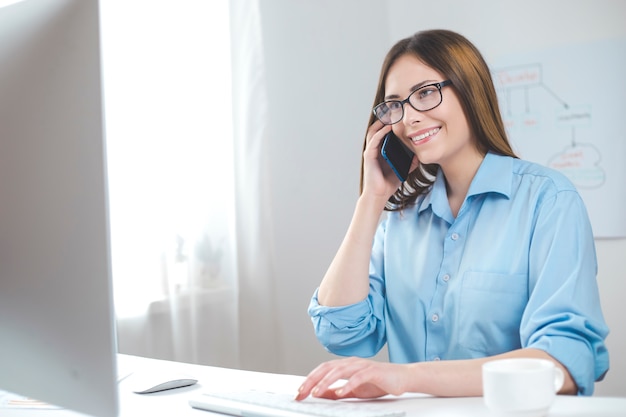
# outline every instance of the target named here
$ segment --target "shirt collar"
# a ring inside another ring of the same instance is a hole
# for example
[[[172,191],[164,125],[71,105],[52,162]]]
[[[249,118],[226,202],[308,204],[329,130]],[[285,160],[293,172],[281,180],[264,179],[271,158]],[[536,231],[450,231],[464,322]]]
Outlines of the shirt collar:
[[[506,156],[497,155],[492,153],[487,153],[472,181],[466,198],[475,195],[490,193],[497,193],[509,198],[511,193],[513,158]],[[443,218],[447,218],[450,210],[447,195],[445,180],[443,172],[439,169],[430,191],[424,197],[419,206],[418,211],[420,212],[431,206],[434,213]]]
[[[470,185],[467,197],[487,193],[497,193],[509,198],[511,193],[511,189],[513,170],[513,158],[511,157],[487,153],[476,174]]]

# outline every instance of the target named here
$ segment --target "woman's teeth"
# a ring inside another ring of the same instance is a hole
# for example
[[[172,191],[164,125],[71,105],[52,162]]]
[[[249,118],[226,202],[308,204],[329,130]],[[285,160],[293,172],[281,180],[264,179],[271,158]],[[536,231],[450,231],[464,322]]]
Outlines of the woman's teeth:
[[[440,129],[441,128],[436,128],[434,129],[433,129],[420,135],[413,137],[412,140],[415,143],[420,141],[424,139],[437,133]]]

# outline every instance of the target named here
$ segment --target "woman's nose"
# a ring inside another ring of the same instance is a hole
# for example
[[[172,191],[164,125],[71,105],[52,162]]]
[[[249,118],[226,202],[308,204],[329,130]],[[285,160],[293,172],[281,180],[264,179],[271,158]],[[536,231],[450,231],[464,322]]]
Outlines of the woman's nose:
[[[404,104],[403,113],[403,117],[402,122],[406,125],[410,125],[420,122],[423,118],[423,113],[416,110],[408,102]]]

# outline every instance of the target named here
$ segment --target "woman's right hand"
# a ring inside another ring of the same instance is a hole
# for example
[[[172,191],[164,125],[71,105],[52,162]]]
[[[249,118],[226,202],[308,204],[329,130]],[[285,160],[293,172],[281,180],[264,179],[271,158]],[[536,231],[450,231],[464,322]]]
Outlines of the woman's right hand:
[[[310,396],[335,400],[347,398],[357,398],[366,399],[377,398],[388,394],[399,395],[405,392],[411,384],[419,375],[415,375],[410,365],[381,362],[368,359],[352,357],[329,361],[321,364],[309,374],[299,389],[295,399],[300,401]],[[339,388],[335,385],[340,381],[345,381]]]
[[[385,125],[377,120],[367,129],[366,140],[366,146],[363,155],[364,170],[363,173],[363,186],[362,195],[365,195],[382,199],[386,202],[393,193],[397,190],[401,183],[389,165],[384,160],[381,154],[381,149],[382,143],[386,135],[392,130],[390,125]]]

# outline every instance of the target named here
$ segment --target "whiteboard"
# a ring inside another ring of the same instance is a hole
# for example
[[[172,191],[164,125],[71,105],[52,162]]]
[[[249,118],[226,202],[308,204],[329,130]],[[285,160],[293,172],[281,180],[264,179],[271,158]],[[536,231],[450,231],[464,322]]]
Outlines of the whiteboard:
[[[610,39],[586,43],[579,43],[548,49],[541,49],[501,57],[491,65],[494,82],[498,93],[500,108],[509,137],[519,157],[551,167],[565,174],[576,185],[587,207],[596,238],[626,237],[626,120],[626,39]]]

